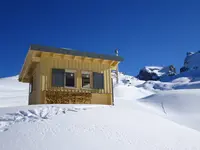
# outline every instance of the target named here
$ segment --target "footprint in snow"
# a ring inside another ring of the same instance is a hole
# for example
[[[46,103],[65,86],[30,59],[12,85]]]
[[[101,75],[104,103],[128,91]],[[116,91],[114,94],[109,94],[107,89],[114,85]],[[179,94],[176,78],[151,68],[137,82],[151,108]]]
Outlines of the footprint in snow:
[[[66,114],[68,111],[77,112],[81,110],[86,110],[86,108],[81,109],[79,108],[64,108],[52,106],[48,106],[46,107],[41,107],[33,109],[27,110],[28,111],[20,110],[19,112],[13,113],[8,113],[0,118],[0,132],[3,132],[8,130],[10,126],[16,123],[23,122],[34,122],[43,120],[51,118],[54,116],[62,114]]]

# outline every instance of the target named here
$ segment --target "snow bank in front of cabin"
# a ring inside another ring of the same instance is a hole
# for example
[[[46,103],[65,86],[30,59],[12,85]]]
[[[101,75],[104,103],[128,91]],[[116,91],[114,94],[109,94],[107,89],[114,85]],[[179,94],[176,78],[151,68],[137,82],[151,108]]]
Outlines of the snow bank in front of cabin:
[[[25,111],[23,110],[19,110],[18,112],[12,113],[6,113],[4,116],[0,117],[0,132],[8,131],[7,130],[11,127],[9,126],[13,125],[17,123],[26,122],[32,122],[41,121],[45,119],[49,119],[53,117],[54,116],[62,114],[66,114],[68,111],[72,111],[76,112],[81,110],[81,108],[64,108],[53,106],[47,106],[45,107],[37,107],[34,109],[29,109]]]
[[[141,98],[148,96],[152,94],[154,94],[154,92],[147,90],[146,90],[143,88],[138,88],[134,86],[118,85],[116,87],[115,85],[114,93],[114,97],[116,97],[118,99],[129,100],[133,100]]]
[[[130,101],[125,101],[123,106],[97,106],[88,108],[87,105],[82,106],[80,110],[78,105],[58,105],[54,108],[61,110],[59,114],[55,115],[57,111],[53,111],[55,113],[50,113],[53,117],[45,117],[46,112],[51,111],[50,106],[48,105],[42,105],[43,109],[40,109],[41,106],[36,106],[29,108],[29,106],[21,108],[18,107],[19,111],[15,113],[10,109],[9,113],[15,115],[22,111],[30,113],[29,109],[36,111],[40,114],[45,114],[43,115],[35,115],[40,119],[36,121],[19,121],[9,127],[9,129],[0,133],[0,150],[14,149],[17,150],[25,149],[32,150],[38,149],[45,150],[43,149],[53,150],[57,149],[61,150],[72,149],[77,149],[90,150],[97,149],[101,150],[103,149],[108,150],[112,149],[119,150],[124,149],[129,150],[136,149],[153,150],[157,149],[161,150],[176,149],[174,150],[191,149],[200,149],[200,133],[196,131],[177,124],[147,111],[138,105],[134,104]],[[45,110],[45,113],[42,111]],[[2,115],[1,110],[0,113]],[[67,111],[72,110],[74,111]]]

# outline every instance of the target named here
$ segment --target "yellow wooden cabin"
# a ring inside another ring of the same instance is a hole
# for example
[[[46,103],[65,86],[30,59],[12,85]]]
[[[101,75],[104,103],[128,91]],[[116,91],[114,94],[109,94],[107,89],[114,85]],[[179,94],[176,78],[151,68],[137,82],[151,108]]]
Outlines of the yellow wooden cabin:
[[[119,62],[123,60],[121,57],[117,56],[105,55],[88,52],[83,52],[75,50],[37,45],[31,45],[22,68],[21,72],[19,76],[19,81],[22,82],[29,83],[30,86],[29,91],[29,104],[95,104],[102,104],[113,105],[112,79],[111,78],[111,68],[115,68],[118,66]]]

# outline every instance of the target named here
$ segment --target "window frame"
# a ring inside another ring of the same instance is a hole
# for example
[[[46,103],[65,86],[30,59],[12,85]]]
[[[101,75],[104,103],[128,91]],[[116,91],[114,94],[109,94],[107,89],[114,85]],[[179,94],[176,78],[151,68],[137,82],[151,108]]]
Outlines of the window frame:
[[[81,71],[81,88],[84,89],[92,89],[93,88],[92,79],[92,72],[90,71]],[[90,86],[88,87],[83,87],[83,81],[82,74],[89,74],[90,76],[90,81],[89,79],[90,83]]]
[[[77,78],[76,80],[77,73],[77,70],[73,70],[65,69],[64,78],[64,88],[77,88],[77,80],[76,82]],[[74,86],[66,86],[66,73],[74,73]]]

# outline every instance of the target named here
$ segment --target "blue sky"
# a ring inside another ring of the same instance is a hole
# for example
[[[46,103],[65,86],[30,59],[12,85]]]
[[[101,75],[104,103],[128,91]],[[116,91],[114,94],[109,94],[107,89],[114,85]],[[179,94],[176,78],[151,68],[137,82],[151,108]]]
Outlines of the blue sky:
[[[114,54],[114,49],[119,48],[119,54],[126,60],[119,65],[121,71],[131,75],[136,75],[139,71],[139,69],[147,65],[160,65],[164,66],[174,64],[178,70],[182,65],[187,51],[196,51],[200,49],[200,1],[187,0],[189,1],[179,0],[131,0],[127,1],[109,0],[65,0],[61,1],[45,0],[24,1],[20,0],[16,1],[1,1],[0,10],[0,49],[1,53],[0,66],[0,77],[10,76],[19,74],[30,43],[37,44],[60,47],[64,47],[86,51],[109,54]]]

